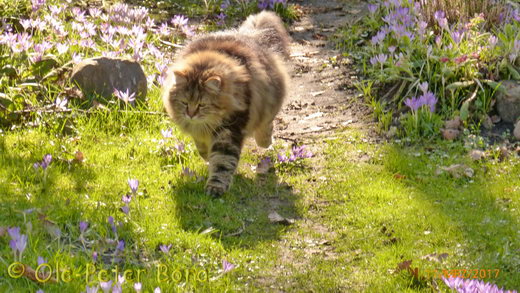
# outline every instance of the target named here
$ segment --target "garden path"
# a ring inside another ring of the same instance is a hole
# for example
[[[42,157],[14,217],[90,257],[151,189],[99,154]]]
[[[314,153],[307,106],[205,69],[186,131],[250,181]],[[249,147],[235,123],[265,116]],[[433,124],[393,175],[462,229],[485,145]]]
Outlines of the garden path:
[[[284,106],[276,121],[275,128],[275,138],[280,138],[294,140],[301,140],[317,134],[322,134],[358,121],[359,113],[358,105],[352,103],[357,95],[353,84],[357,79],[356,72],[352,65],[352,60],[344,57],[335,47],[332,37],[341,27],[354,22],[365,14],[366,2],[355,0],[340,1],[334,0],[301,0],[294,2],[300,5],[304,15],[290,27],[290,33],[293,39],[291,50],[291,84],[288,97]]]

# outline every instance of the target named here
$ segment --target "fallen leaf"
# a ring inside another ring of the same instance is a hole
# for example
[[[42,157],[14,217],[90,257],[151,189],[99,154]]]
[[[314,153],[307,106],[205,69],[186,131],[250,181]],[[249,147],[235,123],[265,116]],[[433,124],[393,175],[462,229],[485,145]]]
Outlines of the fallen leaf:
[[[395,272],[399,272],[403,270],[407,270],[411,268],[410,267],[412,262],[412,260],[408,260],[404,261],[398,264],[396,269]]]
[[[22,264],[24,268],[23,269],[23,276],[39,284],[43,282],[40,280],[47,280],[48,277],[48,283],[56,283],[57,281],[54,277],[50,276],[49,275],[50,272],[42,272],[42,270],[40,270],[40,272],[37,277],[36,275],[36,271],[28,265]]]
[[[75,152],[74,159],[75,162],[82,163],[84,160],[84,156],[82,152],[78,150],[78,151]]]
[[[6,235],[7,231],[7,227],[1,226],[0,227],[0,237],[4,237],[2,236]]]
[[[406,175],[404,175],[397,173],[398,174],[394,174],[394,178],[399,180],[406,179]]]

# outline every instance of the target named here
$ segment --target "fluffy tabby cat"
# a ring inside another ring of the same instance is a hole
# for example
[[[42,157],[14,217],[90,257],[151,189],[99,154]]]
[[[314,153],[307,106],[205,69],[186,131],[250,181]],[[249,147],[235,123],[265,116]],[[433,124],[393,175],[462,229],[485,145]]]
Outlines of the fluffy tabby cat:
[[[254,136],[257,145],[266,148],[272,143],[273,120],[280,109],[287,92],[288,75],[282,60],[282,56],[288,56],[289,37],[280,18],[270,11],[248,17],[238,30],[226,31],[204,35],[188,44],[178,55],[174,64],[170,66],[163,90],[163,100],[165,108],[172,119],[181,129],[192,136],[200,155],[209,162],[209,176],[206,186],[206,193],[213,196],[219,196],[228,190],[238,163],[244,139],[248,136]]]

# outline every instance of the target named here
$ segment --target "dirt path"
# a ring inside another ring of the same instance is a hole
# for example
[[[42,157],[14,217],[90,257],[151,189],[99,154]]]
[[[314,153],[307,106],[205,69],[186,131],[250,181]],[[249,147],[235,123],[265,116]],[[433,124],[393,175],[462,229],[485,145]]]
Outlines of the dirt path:
[[[349,59],[343,58],[341,53],[335,49],[331,37],[340,28],[360,18],[363,14],[366,3],[358,0],[301,0],[294,3],[300,5],[305,15],[291,26],[290,31],[293,41],[291,49],[292,53],[291,72],[292,79],[288,98],[282,110],[277,119],[275,129],[275,137],[288,139],[301,140],[315,135],[329,132],[356,121],[356,111],[351,106],[355,93],[353,83],[357,77]]]
[[[290,31],[293,41],[291,49],[292,53],[291,72],[292,79],[288,98],[275,124],[275,138],[279,139],[309,143],[316,139],[318,135],[323,136],[331,135],[334,130],[351,124],[366,121],[360,103],[354,103],[357,93],[353,85],[357,78],[353,64],[335,48],[331,38],[340,28],[361,17],[365,10],[366,3],[355,0],[302,0],[297,2],[306,14],[291,26]],[[337,236],[323,221],[320,215],[310,212],[310,214],[297,221],[291,230],[282,236],[277,245],[278,255],[273,268],[256,281],[255,285],[272,292],[282,292],[293,291],[298,274],[313,270],[312,257],[316,256],[320,258],[333,261],[340,257],[332,244]],[[273,210],[277,209],[273,203]]]

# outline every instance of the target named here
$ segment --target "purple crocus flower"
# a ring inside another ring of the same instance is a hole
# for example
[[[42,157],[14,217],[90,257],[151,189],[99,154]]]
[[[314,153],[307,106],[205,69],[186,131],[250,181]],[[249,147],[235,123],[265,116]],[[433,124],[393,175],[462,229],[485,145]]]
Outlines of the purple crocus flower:
[[[444,29],[448,29],[448,22],[443,11],[438,11],[434,13],[434,17],[435,19],[438,23],[440,27]]]
[[[46,169],[50,164],[52,160],[52,155],[48,154],[44,155],[41,166],[42,166],[43,169]]]
[[[47,262],[43,257],[39,256],[38,255],[37,262],[38,266],[44,264],[48,263]]]
[[[117,245],[116,250],[121,251],[123,251],[125,247],[125,243],[124,240],[120,240]]]
[[[421,105],[419,103],[419,99],[414,97],[413,98],[409,98],[404,101],[404,104],[409,107],[412,111],[417,111]]]
[[[227,9],[230,5],[230,1],[228,0],[223,0],[220,6],[220,9],[223,10]]]
[[[129,204],[131,201],[131,195],[123,195],[122,198],[122,202],[126,204]]]
[[[428,90],[428,82],[422,82],[424,83],[420,83],[419,86],[420,90],[424,93],[426,93]]]
[[[375,56],[370,59],[370,63],[373,65],[379,64],[383,65],[386,61],[388,57],[386,54],[380,54]]]
[[[256,171],[259,172],[259,170],[262,170],[262,172],[267,172],[271,166],[271,158],[269,157],[265,157],[258,163]]]
[[[266,10],[269,5],[269,0],[258,0],[258,8],[261,10]]]
[[[102,11],[100,9],[96,8],[89,8],[89,15],[93,18],[98,18],[102,13]]]
[[[463,38],[464,34],[464,32],[462,31],[455,31],[451,33],[451,37],[454,42],[454,43],[459,44]]]
[[[161,293],[161,291],[160,287],[156,287],[154,290],[154,293]]]
[[[115,226],[114,219],[112,216],[109,216],[108,219],[108,221],[111,227],[114,234],[118,233],[117,232],[117,227]]]
[[[20,227],[11,227],[13,228],[8,228],[8,232],[9,236],[13,239],[15,239],[19,238],[20,234]]]
[[[117,278],[117,284],[122,285],[124,284],[126,280],[124,275],[118,275]]]
[[[139,186],[139,182],[138,179],[128,179],[128,184],[133,194],[136,194]]]
[[[92,254],[92,258],[94,262],[96,262],[98,257],[98,254],[95,250]]]
[[[296,147],[294,147],[292,149],[292,154],[293,154],[295,158],[309,158],[313,156],[313,154],[309,151],[306,150],[306,146],[304,145]]]
[[[162,252],[166,254],[168,254],[172,246],[172,244],[168,244],[170,245],[160,245],[159,247]]]
[[[86,288],[86,292],[84,293],[97,293],[98,291],[98,286],[93,286],[91,287],[87,286]]]
[[[177,27],[182,27],[187,25],[189,20],[186,16],[182,15],[175,15],[172,19],[171,21],[172,25],[176,26]]]
[[[81,220],[79,224],[80,232],[82,235],[86,230],[87,229],[89,224],[86,222],[82,221]]]
[[[386,35],[386,33],[382,30],[380,30],[371,40],[372,45],[378,45],[385,39]]]
[[[128,215],[129,211],[129,207],[127,203],[125,206],[121,207],[121,211],[127,215]]]
[[[142,283],[138,282],[134,283],[134,290],[138,293],[140,293],[142,290]]]
[[[162,23],[159,27],[158,31],[160,35],[166,36],[170,34],[170,29],[167,23]]]
[[[379,7],[379,5],[375,4],[370,4],[368,5],[368,9],[370,13],[371,14],[375,14],[377,11]]]
[[[130,93],[128,87],[125,92],[121,90],[121,91],[117,89],[114,89],[114,95],[118,98],[127,103],[133,103],[135,102],[136,94],[134,93]]]
[[[122,293],[122,286],[120,284],[116,284],[112,289],[112,293]]]
[[[225,260],[224,259],[222,263],[223,267],[223,273],[226,273],[230,271],[235,268],[235,265]]]
[[[196,173],[188,167],[182,167],[182,175],[188,177],[195,177],[196,175]]]
[[[10,242],[10,246],[13,251],[14,254],[19,256],[21,258],[22,255],[27,245],[27,235],[21,234],[20,233],[20,228],[18,227],[14,227],[12,228],[8,228],[8,233],[11,238]]]
[[[423,105],[427,105],[432,113],[435,111],[435,106],[438,100],[435,95],[431,92],[427,92],[419,99],[422,99],[423,103]]]
[[[221,13],[217,15],[217,20],[218,18],[217,25],[219,26],[223,26],[225,25],[225,21],[226,17],[227,17],[225,13],[221,12]]]
[[[108,293],[112,287],[112,285],[113,281],[111,280],[107,282],[100,282],[100,286],[104,293]]]
[[[452,277],[448,278],[442,277],[442,279],[446,285],[452,289],[456,289],[458,293],[471,293],[475,292],[498,293],[518,293],[515,290],[511,291],[507,291],[503,289],[498,288],[498,286],[494,284],[485,282],[481,280],[473,279],[454,278]]]
[[[278,158],[278,162],[283,163],[289,162],[289,158],[284,154],[278,154],[277,157]]]
[[[46,0],[34,0],[30,1],[32,2],[32,11],[34,12],[38,11],[41,7],[45,5]]]
[[[161,130],[161,133],[164,138],[171,138],[173,137],[172,130],[170,127],[169,129],[163,130]]]
[[[179,142],[179,143],[175,145],[175,149],[180,153],[183,153],[185,150],[185,144],[183,142]]]

